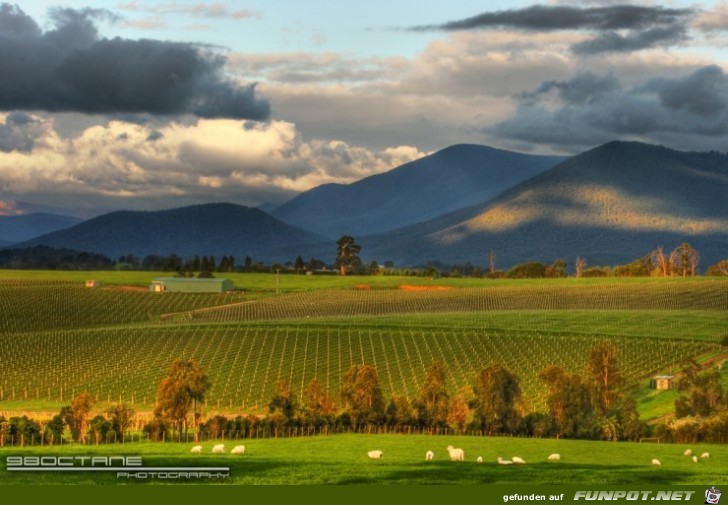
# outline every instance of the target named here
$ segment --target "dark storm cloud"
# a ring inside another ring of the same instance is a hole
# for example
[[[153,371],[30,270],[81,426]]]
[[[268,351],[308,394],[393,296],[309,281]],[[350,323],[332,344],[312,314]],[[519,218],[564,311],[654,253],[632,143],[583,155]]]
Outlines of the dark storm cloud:
[[[225,58],[208,49],[192,44],[147,40],[106,39],[99,37],[95,21],[110,14],[97,10],[56,9],[52,13],[54,29],[42,32],[34,21],[18,8],[3,4],[0,8],[0,110],[42,110],[54,112],[111,113],[142,113],[162,115],[189,114],[207,118],[220,117],[246,119],[266,119],[270,112],[270,103],[255,96],[255,85],[241,86],[224,77]]]
[[[592,7],[534,5],[527,8],[485,13],[468,18],[437,25],[415,27],[410,30],[417,31],[439,30],[452,31],[495,28],[508,28],[532,31],[558,31],[573,30],[597,33],[593,39],[574,45],[571,49],[578,54],[593,54],[603,52],[625,52],[660,46],[672,45],[686,38],[688,20],[696,13],[690,9],[669,9],[660,7],[629,5],[620,5]]]
[[[590,74],[579,75],[568,81],[550,81],[542,83],[535,91],[519,96],[519,107],[513,117],[486,129],[489,133],[512,140],[557,146],[570,150],[576,150],[617,138],[631,137],[660,142],[670,138],[676,147],[725,149],[724,139],[728,132],[728,77],[719,66],[706,66],[684,77],[652,79],[638,86],[626,87],[611,75],[601,77]],[[554,91],[557,96],[554,104]]]
[[[663,46],[671,46],[687,40],[687,27],[675,24],[674,26],[653,28],[622,35],[616,32],[611,32],[600,35],[590,40],[574,44],[571,49],[575,54],[584,55],[612,52],[628,52]]]

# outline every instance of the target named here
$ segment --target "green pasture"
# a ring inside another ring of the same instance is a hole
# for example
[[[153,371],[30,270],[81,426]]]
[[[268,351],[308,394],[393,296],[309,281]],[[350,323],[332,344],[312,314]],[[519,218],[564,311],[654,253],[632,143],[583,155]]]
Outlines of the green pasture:
[[[216,455],[211,454],[212,441],[203,443],[203,454],[189,454],[192,444],[154,442],[93,446],[0,448],[0,484],[115,484],[120,482],[114,473],[23,473],[6,471],[6,456],[75,456],[112,455],[141,456],[143,466],[230,466],[229,484],[344,484],[357,485],[380,484],[515,484],[522,485],[557,484],[616,485],[623,484],[660,485],[723,484],[728,473],[728,446],[696,444],[690,446],[694,453],[710,452],[710,458],[696,463],[681,454],[688,446],[664,444],[480,437],[472,436],[385,435],[356,434],[291,438],[230,440],[225,441],[226,454]],[[446,449],[449,444],[465,451],[465,462],[449,462]],[[509,459],[517,455],[527,462],[523,465],[500,466],[496,464],[498,456]],[[243,456],[229,455],[230,448],[239,444],[247,446]],[[383,459],[368,459],[367,452],[374,449],[383,450]],[[558,452],[562,460],[548,463],[547,456]],[[425,453],[430,449],[436,454],[433,461],[425,462]],[[146,479],[145,484],[169,483],[169,481]],[[651,465],[652,459],[660,459],[661,466]],[[481,465],[475,462],[479,455],[485,460]],[[127,484],[137,485],[139,481],[123,480]]]

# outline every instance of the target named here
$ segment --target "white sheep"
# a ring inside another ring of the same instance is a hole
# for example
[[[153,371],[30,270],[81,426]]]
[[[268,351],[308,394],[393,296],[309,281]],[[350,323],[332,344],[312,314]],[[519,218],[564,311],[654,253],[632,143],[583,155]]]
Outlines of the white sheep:
[[[692,456],[692,460],[694,463],[698,463],[698,457],[694,455]]]
[[[560,459],[560,454],[556,453],[554,453],[550,455],[547,457],[548,461],[559,461]]]
[[[684,456],[688,456],[688,457],[693,455],[692,450],[690,449],[688,449],[683,452]]]
[[[202,451],[202,447],[201,445],[197,445],[193,447],[192,447],[190,452],[193,453],[201,453]]]
[[[426,461],[432,461],[434,458],[434,452],[430,450],[429,449],[426,453]]]
[[[513,457],[512,459],[513,463],[520,464],[525,464],[526,462],[522,459],[519,457]]]
[[[224,453],[224,444],[216,444],[218,445],[214,445],[212,449],[212,453],[216,454],[220,454]]]
[[[237,445],[239,446],[235,446],[231,451],[231,454],[244,454],[245,452],[245,446],[243,445]]]
[[[700,458],[703,459],[709,459],[710,455],[708,452],[705,452],[701,454]]]
[[[500,465],[512,465],[514,461],[510,460],[505,460],[503,459],[499,456],[497,459],[497,463]]]
[[[653,464],[651,465],[659,465],[657,466],[661,465],[661,461],[660,463],[659,459],[652,459],[651,463]]]
[[[464,461],[464,453],[463,449],[459,448],[455,448],[451,445],[446,448],[448,452],[452,461]]]
[[[381,459],[383,456],[383,451],[379,450],[372,450],[367,453],[368,457],[372,459]]]
[[[483,463],[483,458],[480,456],[478,456],[476,460],[477,463],[479,464]]]

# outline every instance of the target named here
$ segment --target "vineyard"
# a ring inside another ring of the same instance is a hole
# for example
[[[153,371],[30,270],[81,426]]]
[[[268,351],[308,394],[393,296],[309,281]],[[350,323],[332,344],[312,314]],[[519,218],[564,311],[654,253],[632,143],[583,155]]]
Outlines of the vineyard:
[[[0,406],[37,402],[61,406],[85,389],[103,402],[130,401],[140,410],[151,410],[159,382],[167,366],[178,357],[198,358],[213,384],[207,396],[208,411],[263,411],[273,394],[273,383],[280,378],[286,379],[294,392],[302,396],[305,385],[315,377],[338,399],[341,377],[352,364],[366,363],[376,365],[385,397],[395,394],[415,396],[429,364],[436,359],[446,363],[450,391],[472,382],[477,371],[493,363],[501,363],[519,376],[528,409],[543,407],[544,389],[536,374],[550,363],[583,372],[590,348],[607,338],[617,346],[624,375],[631,383],[645,384],[653,373],[673,370],[690,357],[720,353],[728,325],[728,283],[708,280],[665,283],[540,284],[522,285],[497,284],[441,290],[361,289],[329,289],[302,291],[252,301],[241,294],[181,294],[82,288],[77,283],[29,281],[0,282]]]

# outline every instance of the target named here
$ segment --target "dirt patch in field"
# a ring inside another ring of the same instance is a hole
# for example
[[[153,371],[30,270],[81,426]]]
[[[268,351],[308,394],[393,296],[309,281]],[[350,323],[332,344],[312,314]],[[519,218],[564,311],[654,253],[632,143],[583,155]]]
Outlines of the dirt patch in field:
[[[435,285],[400,285],[399,288],[400,290],[409,291],[449,291],[455,288],[449,286]]]
[[[367,284],[358,284],[353,286],[353,289],[360,290],[371,290],[372,288],[372,286]]]
[[[135,292],[146,292],[150,290],[147,286],[129,285],[114,285],[112,286],[105,286],[105,289],[108,289],[116,291]]]

